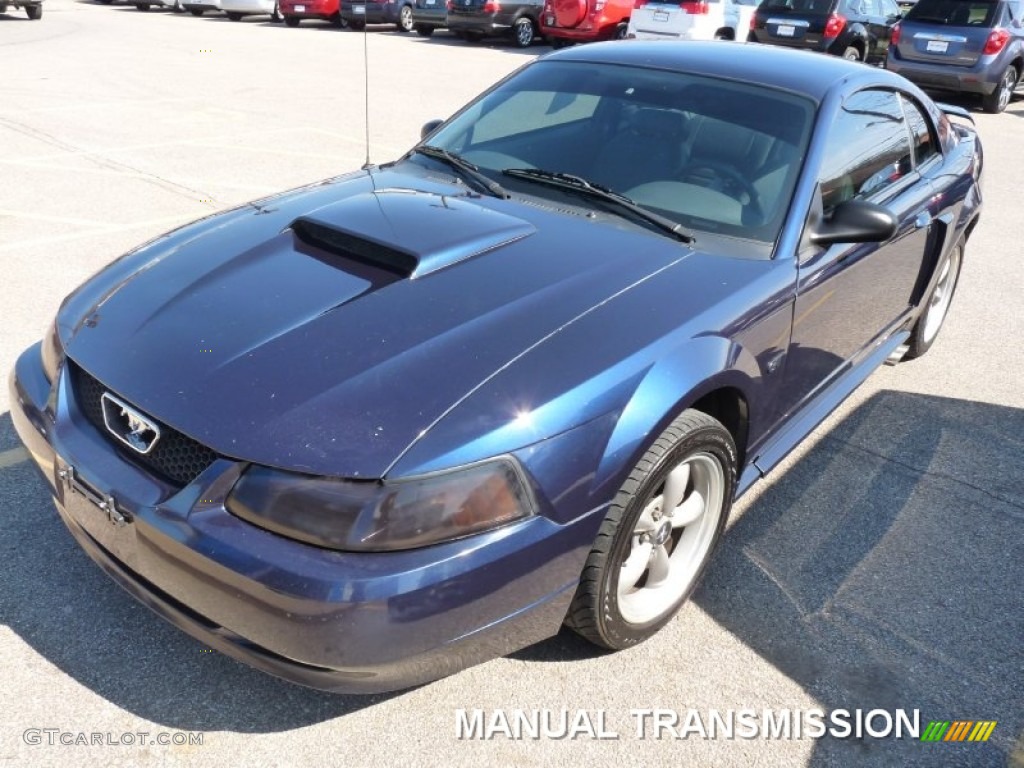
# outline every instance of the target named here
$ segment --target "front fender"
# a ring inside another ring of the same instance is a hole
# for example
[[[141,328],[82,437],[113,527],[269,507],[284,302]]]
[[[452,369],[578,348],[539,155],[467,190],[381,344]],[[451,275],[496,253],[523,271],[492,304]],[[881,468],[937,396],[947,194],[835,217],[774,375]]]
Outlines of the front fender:
[[[723,388],[735,389],[748,403],[757,396],[761,380],[760,366],[755,355],[732,340],[717,336],[705,336],[690,340],[672,353],[663,357],[649,369],[628,400],[608,441],[594,480],[595,485],[609,484],[618,487],[652,442],[681,412],[711,392]]]

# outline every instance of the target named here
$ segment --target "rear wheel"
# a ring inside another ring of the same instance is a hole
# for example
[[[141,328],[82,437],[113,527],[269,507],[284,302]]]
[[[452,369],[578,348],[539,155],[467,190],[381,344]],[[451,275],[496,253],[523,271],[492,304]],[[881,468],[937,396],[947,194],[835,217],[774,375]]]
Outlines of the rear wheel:
[[[135,6],[137,10],[144,12],[148,12],[150,9],[150,4],[146,3],[136,3]]]
[[[204,13],[204,9],[200,8],[190,8],[189,11],[193,16],[197,17],[201,17]]]
[[[842,55],[843,59],[854,61],[862,61],[862,55],[859,49],[855,46],[848,46],[844,51]]]
[[[286,26],[294,28],[299,26],[301,20],[300,17],[293,15],[284,15],[284,22]]]
[[[935,286],[926,301],[925,307],[911,333],[908,349],[903,359],[910,360],[924,355],[930,348],[937,337],[948,313],[958,281],[964,252],[964,241],[960,240],[947,256],[938,266],[938,278]]]
[[[655,441],[629,475],[609,507],[583,571],[565,623],[595,644],[618,651],[646,640],[669,622],[693,591],[721,535],[735,489],[738,459],[732,436],[717,420],[699,411],[686,410]]]
[[[982,101],[984,110],[990,113],[1001,113],[1009,104],[1020,73],[1010,64],[1002,75],[998,85],[992,93],[983,97]]]
[[[365,21],[358,20],[354,20],[349,22],[348,26],[355,31],[360,31],[365,29]]]
[[[534,41],[536,35],[533,23],[528,17],[520,17],[513,25],[512,31],[513,33],[513,40],[516,46],[520,48],[528,48]]]
[[[617,40],[621,40],[626,38],[627,33],[628,29],[628,25],[625,21],[617,25],[613,39]]]
[[[481,33],[472,31],[465,31],[462,36],[466,41],[474,43],[481,41],[483,39],[483,35]]]
[[[424,24],[415,24],[415,30],[418,35],[424,37],[431,37],[434,31],[434,27],[430,25]]]
[[[734,40],[734,33],[732,29],[726,28],[717,30],[713,38],[716,40]]]
[[[397,25],[397,30],[402,33],[406,33],[410,32],[414,29],[414,25],[412,15],[412,7],[407,4],[400,7]]]
[[[239,21],[243,18],[243,14],[238,12],[225,12],[228,19],[235,22]]]
[[[346,23],[342,17],[341,18],[340,12],[336,12],[330,16],[328,20],[334,25],[338,27],[345,27]]]
[[[549,39],[550,46],[554,49],[560,49],[566,47],[570,45],[569,41],[563,38],[551,37],[549,36],[548,41]]]
[[[25,6],[26,15],[31,20],[37,20],[41,18],[42,14],[42,4],[31,5]]]

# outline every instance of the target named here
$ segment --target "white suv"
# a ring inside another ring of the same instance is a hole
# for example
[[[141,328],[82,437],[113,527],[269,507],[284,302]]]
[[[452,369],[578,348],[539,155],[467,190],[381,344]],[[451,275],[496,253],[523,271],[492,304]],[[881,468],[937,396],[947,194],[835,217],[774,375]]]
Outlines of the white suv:
[[[637,0],[628,25],[626,38],[657,40],[703,40],[722,39],[746,41],[751,18],[756,8],[758,0],[700,0],[672,3]]]

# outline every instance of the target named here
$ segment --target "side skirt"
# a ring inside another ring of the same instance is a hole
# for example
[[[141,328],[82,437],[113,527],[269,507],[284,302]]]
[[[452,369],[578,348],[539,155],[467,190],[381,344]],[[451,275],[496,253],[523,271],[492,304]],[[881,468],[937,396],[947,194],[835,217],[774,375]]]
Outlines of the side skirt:
[[[799,444],[861,384],[901,346],[905,344],[911,333],[907,330],[901,330],[888,337],[857,363],[853,365],[791,419],[786,427],[765,445],[759,453],[748,465],[740,477],[737,488],[736,499],[743,495],[755,482],[763,477]]]

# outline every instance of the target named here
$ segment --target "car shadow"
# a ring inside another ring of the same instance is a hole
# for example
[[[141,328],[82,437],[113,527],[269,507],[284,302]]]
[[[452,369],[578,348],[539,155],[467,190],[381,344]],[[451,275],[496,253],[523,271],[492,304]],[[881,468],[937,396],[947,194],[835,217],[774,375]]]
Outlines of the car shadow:
[[[989,743],[951,746],[941,753],[941,765],[1004,766],[1017,738],[1024,744],[1024,626],[1024,538],[1024,410],[983,403],[883,390],[859,405],[782,474],[770,476],[770,484],[726,533],[693,600],[710,617],[813,696],[823,710],[919,709],[922,729],[930,719],[999,721]],[[837,739],[827,737],[816,742],[808,766],[938,764],[930,746],[913,740]],[[567,661],[598,653],[584,641],[564,632],[518,653],[517,658],[533,661]],[[681,619],[666,629],[686,639]]]
[[[951,745],[942,752],[943,765],[1002,766],[1024,726],[1024,606],[1021,526],[1024,510],[1024,410],[983,403],[884,390],[862,402],[770,483],[727,531],[694,600],[715,621],[807,691],[823,709],[918,709],[923,727],[930,719],[995,719],[999,724],[988,743]],[[181,730],[282,731],[341,716],[388,698],[331,695],[292,686],[212,652],[147,611],[109,581],[75,545],[52,508],[43,483],[20,450],[8,413],[0,416],[0,497],[9,508],[0,536],[0,619],[34,650],[83,685],[137,716]],[[814,742],[810,766],[935,764],[934,747],[913,740],[825,739]],[[567,662],[603,653],[569,631],[513,654],[517,660]],[[678,620],[664,630],[685,636],[685,622]]]
[[[182,731],[224,730],[249,734],[286,731],[342,716],[386,700],[393,695],[349,696],[319,692],[280,681],[215,652],[163,621],[115,585],[76,545],[53,508],[44,483],[20,446],[8,412],[0,415],[0,496],[4,511],[0,539],[0,620],[38,653],[82,685],[136,716]]]

